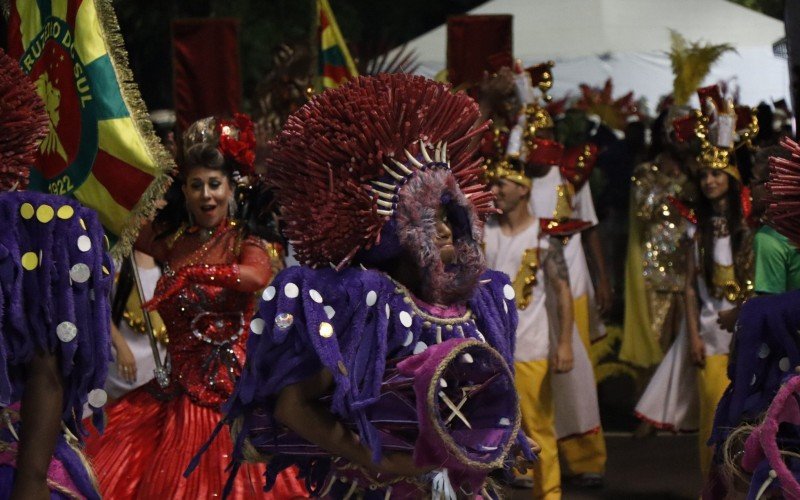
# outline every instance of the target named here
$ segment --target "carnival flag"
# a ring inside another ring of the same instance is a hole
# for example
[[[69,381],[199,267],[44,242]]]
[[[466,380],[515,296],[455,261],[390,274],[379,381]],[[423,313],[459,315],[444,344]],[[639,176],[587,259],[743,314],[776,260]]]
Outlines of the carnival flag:
[[[318,58],[318,78],[316,83],[317,91],[322,91],[328,88],[334,88],[338,87],[350,79],[356,78],[359,74],[354,62],[351,57],[344,38],[341,33],[332,12],[328,0],[317,0],[319,49]]]
[[[114,244],[113,253],[120,255],[126,254],[142,223],[155,209],[154,202],[161,197],[169,182],[166,172],[174,166],[173,160],[155,137],[145,108],[131,74],[115,14],[109,0],[42,0],[9,2],[8,53],[17,59],[43,99],[50,121],[48,134],[40,145],[38,162],[31,171],[29,189],[71,196],[98,212],[101,221]]]

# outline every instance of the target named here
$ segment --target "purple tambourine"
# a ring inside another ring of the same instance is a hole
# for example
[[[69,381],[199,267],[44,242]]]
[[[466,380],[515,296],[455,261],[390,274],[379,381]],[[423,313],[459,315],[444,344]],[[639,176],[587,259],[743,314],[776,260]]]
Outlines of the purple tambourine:
[[[502,356],[488,344],[472,339],[451,339],[430,347],[422,353],[406,357],[387,366],[379,398],[367,408],[366,416],[379,433],[383,452],[402,451],[413,452],[416,466],[446,469],[455,484],[478,489],[489,471],[502,467],[510,448],[517,438],[520,425],[520,412],[512,373]],[[286,428],[277,426],[269,413],[256,411],[248,415],[249,431],[244,446],[264,457],[274,454],[317,456],[331,456],[328,452],[306,441]],[[363,470],[339,460],[333,465],[339,472],[328,480],[352,482],[357,477],[365,487],[385,487],[400,478],[373,478]],[[345,422],[356,431],[356,422]]]

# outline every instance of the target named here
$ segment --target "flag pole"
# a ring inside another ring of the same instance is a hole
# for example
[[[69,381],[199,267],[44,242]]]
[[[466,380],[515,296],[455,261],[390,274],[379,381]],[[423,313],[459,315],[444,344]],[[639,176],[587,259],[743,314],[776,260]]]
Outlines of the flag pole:
[[[166,388],[169,384],[169,373],[168,364],[162,363],[158,348],[158,342],[155,336],[149,312],[142,309],[145,328],[149,341],[155,363],[154,374],[156,381],[161,388]],[[135,285],[141,305],[146,302],[137,264],[135,258],[135,251],[131,251],[127,257],[130,261]]]
[[[312,77],[312,85],[314,93],[320,93],[322,89],[321,80],[321,75],[319,69],[319,36],[320,16],[318,0],[309,0],[312,12],[311,19],[311,28],[309,33],[310,61],[311,66],[310,70]]]

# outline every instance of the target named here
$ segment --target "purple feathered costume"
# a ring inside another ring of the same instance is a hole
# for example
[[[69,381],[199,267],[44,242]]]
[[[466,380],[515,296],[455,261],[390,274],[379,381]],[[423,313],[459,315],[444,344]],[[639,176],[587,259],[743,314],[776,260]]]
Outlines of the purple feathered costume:
[[[264,292],[247,346],[247,361],[226,415],[235,435],[234,463],[249,459],[268,461],[269,488],[279,471],[296,465],[311,494],[341,499],[356,494],[365,498],[416,498],[432,491],[447,498],[484,495],[488,471],[513,464],[512,444],[517,444],[532,459],[527,441],[519,431],[519,408],[511,369],[517,320],[513,289],[506,275],[487,270],[479,246],[483,216],[494,210],[476,150],[482,133],[477,105],[464,93],[454,93],[445,85],[409,75],[382,75],[355,81],[319,96],[295,113],[273,144],[269,167],[289,239],[304,266],[285,269]],[[377,463],[386,451],[413,451],[415,465],[437,469],[425,477],[379,479],[299,438],[274,418],[276,399],[281,390],[324,369],[333,375],[332,393],[324,399],[331,412],[358,435]],[[455,261],[443,264],[436,227],[444,219],[451,232]],[[413,295],[401,282],[416,280],[430,304]],[[415,278],[403,272],[420,272]]]

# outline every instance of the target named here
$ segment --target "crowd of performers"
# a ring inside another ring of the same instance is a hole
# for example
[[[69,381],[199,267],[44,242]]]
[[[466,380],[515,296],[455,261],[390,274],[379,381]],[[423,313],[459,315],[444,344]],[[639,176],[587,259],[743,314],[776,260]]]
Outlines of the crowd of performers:
[[[506,483],[531,490],[535,498],[560,498],[562,476],[588,486],[602,486],[606,457],[591,345],[606,336],[602,318],[614,313],[613,284],[626,295],[620,359],[638,368],[643,385],[635,414],[655,429],[699,432],[700,461],[708,499],[739,491],[800,493],[794,476],[800,408],[793,395],[800,329],[798,227],[799,147],[789,140],[782,147],[756,144],[761,124],[752,108],[738,107],[716,86],[698,89],[699,110],[675,101],[654,122],[650,156],[641,147],[643,127],[628,127],[621,141],[607,124],[592,123],[555,109],[547,93],[553,81],[552,62],[526,69],[517,64],[496,68],[468,93],[419,77],[399,74],[364,77],[317,96],[295,112],[269,144],[264,172],[256,172],[254,124],[244,115],[200,119],[183,132],[176,154],[179,170],[155,218],[142,227],[132,259],[112,263],[97,215],[68,198],[25,191],[26,175],[47,125],[46,114],[15,63],[0,53],[0,188],[4,230],[0,235],[0,360],[0,498],[308,498],[495,498]],[[614,226],[600,226],[591,185],[606,162],[605,211],[631,212],[626,250]],[[622,176],[607,163],[624,160]],[[571,121],[580,133],[565,138]],[[617,184],[633,177],[629,192]]]

